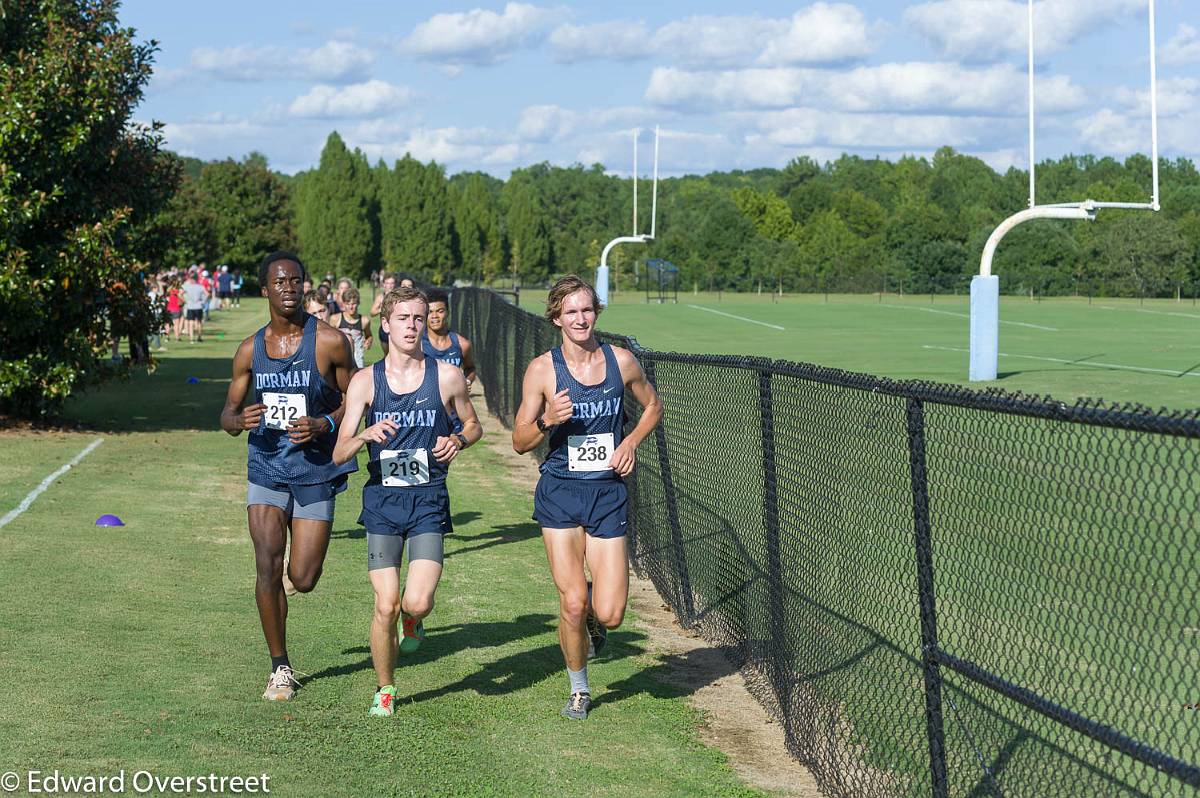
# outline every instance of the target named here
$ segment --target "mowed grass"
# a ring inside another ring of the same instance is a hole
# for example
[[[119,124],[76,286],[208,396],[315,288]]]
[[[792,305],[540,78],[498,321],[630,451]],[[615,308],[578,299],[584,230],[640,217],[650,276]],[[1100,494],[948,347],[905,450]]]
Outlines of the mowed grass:
[[[159,775],[270,775],[273,795],[755,795],[734,776],[723,754],[697,741],[701,718],[631,624],[610,635],[609,652],[590,668],[596,710],[585,724],[559,718],[567,687],[555,633],[557,602],[537,528],[529,518],[532,486],[483,445],[464,454],[451,471],[455,534],[447,540],[446,570],[423,648],[397,670],[400,709],[392,720],[365,715],[375,684],[366,641],[373,600],[365,569],[365,538],[357,523],[363,473],[340,498],[324,575],[314,593],[292,598],[288,644],[294,666],[312,675],[294,702],[279,705],[260,700],[269,664],[253,600],[253,556],[245,525],[245,438],[232,439],[216,427],[235,343],[266,320],[262,300],[250,300],[238,311],[219,314],[204,344],[170,343],[156,373],[104,388],[72,403],[69,414],[95,432],[5,433],[0,475],[4,511],[100,433],[106,441],[0,532],[4,609],[0,616],[0,672],[4,672],[5,700],[0,703],[0,770],[55,769],[77,775],[148,769]],[[127,526],[103,529],[92,524],[101,513],[119,514]],[[494,424],[489,436],[508,434]]]
[[[903,380],[916,379],[1050,395],[1068,401],[1082,396],[1182,410],[1200,407],[1200,309],[1190,301],[1066,298],[1031,301],[1026,297],[1003,296],[1000,305],[999,380],[985,383],[968,383],[969,301],[966,296],[824,295],[788,296],[776,302],[767,294],[679,294],[679,304],[647,304],[643,294],[618,293],[598,322],[601,329],[636,337],[643,346],[663,351],[750,355],[804,362]],[[531,289],[522,292],[522,306],[538,314],[544,309],[545,293]]]

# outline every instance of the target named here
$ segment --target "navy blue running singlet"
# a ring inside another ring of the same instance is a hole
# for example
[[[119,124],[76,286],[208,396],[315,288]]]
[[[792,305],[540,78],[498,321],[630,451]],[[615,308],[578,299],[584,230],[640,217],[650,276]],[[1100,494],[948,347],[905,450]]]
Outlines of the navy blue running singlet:
[[[417,390],[406,394],[395,394],[387,383],[385,361],[376,362],[372,368],[374,396],[365,425],[370,426],[388,418],[399,425],[399,431],[385,444],[368,443],[370,477],[367,486],[400,487],[444,484],[449,465],[437,461],[432,453],[438,437],[450,436],[451,423],[442,399],[438,376],[438,360],[426,357],[424,378]]]
[[[427,333],[422,336],[422,350],[427,356],[462,368],[463,354],[460,342],[455,332],[448,332],[451,342],[450,346],[444,349],[435,348],[428,337]]]
[[[566,389],[573,404],[572,419],[554,428],[549,441],[550,452],[540,467],[541,472],[568,479],[619,479],[618,475],[610,468],[600,466],[610,460],[613,452],[623,439],[624,411],[623,407],[624,385],[617,360],[610,345],[600,344],[605,360],[605,378],[600,384],[584,385],[576,380],[567,366],[560,347],[551,350],[556,377],[555,393]]]
[[[300,347],[289,358],[273,358],[266,353],[265,326],[255,334],[252,361],[253,401],[267,405],[259,427],[248,432],[248,481],[278,491],[281,485],[301,486],[330,484],[358,468],[354,461],[340,466],[333,463],[332,456],[336,435],[331,432],[318,435],[305,444],[295,445],[288,438],[287,427],[289,422],[303,416],[319,418],[334,411],[341,405],[342,393],[326,383],[319,370],[316,357],[317,318],[306,313]],[[330,495],[344,488],[343,478]]]

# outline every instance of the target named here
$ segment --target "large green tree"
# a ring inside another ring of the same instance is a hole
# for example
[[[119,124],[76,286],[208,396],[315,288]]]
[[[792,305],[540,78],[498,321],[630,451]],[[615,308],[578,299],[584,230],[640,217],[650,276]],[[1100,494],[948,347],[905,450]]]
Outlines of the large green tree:
[[[269,169],[265,155],[252,153],[241,161],[226,160],[207,164],[202,170],[199,180],[200,203],[214,221],[215,260],[238,268],[249,269],[271,250],[294,247],[294,234],[288,214],[289,192],[284,182]]]
[[[367,160],[360,151],[349,151],[336,131],[331,133],[322,152],[318,169],[300,182],[300,196],[295,204],[297,211],[297,230],[301,255],[315,273],[332,273],[338,276],[366,277],[374,267],[372,256],[376,251],[375,230],[371,217],[375,196]]]
[[[135,125],[130,118],[150,77],[156,43],[136,41],[134,30],[120,26],[115,0],[7,0],[0,8],[0,411],[25,416],[53,415],[74,390],[123,372],[129,365],[109,361],[109,343],[115,335],[141,339],[160,322],[158,309],[150,305],[142,280],[149,265],[163,258],[163,239],[153,221],[170,197],[180,177],[179,162],[161,155],[158,128]]]

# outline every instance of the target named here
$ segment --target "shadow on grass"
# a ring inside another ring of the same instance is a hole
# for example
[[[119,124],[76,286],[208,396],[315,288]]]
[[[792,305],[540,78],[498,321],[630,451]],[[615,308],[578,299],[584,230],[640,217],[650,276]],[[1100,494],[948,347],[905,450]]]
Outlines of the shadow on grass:
[[[108,432],[149,432],[179,430],[215,431],[220,429],[219,416],[224,403],[231,374],[231,359],[226,357],[177,357],[160,359],[154,374],[138,371],[127,381],[118,381],[95,387],[71,399],[65,408],[64,417],[89,429]],[[189,346],[185,343],[173,346]]]
[[[526,614],[509,621],[461,624],[442,627],[426,626],[426,638],[420,649],[415,654],[399,656],[396,663],[398,670],[409,664],[427,664],[469,649],[494,647],[556,631],[555,617],[547,614]],[[310,676],[306,681],[346,675],[372,668],[369,646],[365,645],[343,650],[342,655],[365,654],[360,660],[326,668]],[[558,669],[562,668],[562,658],[556,643],[553,647]],[[524,652],[513,657],[527,657],[531,652]],[[442,688],[443,692],[454,692],[448,687]]]
[[[720,679],[738,673],[738,649],[733,646],[708,646],[677,654],[667,655],[661,658],[659,664],[642,670],[624,680],[611,684],[608,690],[597,697],[596,707],[607,704],[613,704],[641,694],[663,699],[672,699],[690,696],[702,688]]]
[[[563,674],[565,690],[565,674],[562,654],[558,644],[554,643],[537,648],[521,651],[481,665],[478,671],[450,684],[405,697],[405,701],[420,702],[462,692],[473,692],[480,695],[503,695],[529,688],[541,681],[557,674]],[[602,660],[618,659],[643,652],[642,648],[632,643],[646,638],[638,632],[615,632],[610,637],[610,648]],[[556,631],[556,619],[547,615],[527,615],[517,619],[518,625],[526,619],[540,619],[539,634]],[[471,639],[476,639],[479,626],[491,626],[491,624],[465,624],[450,634],[464,633]],[[468,647],[480,647],[477,642]]]
[[[494,526],[486,531],[474,536],[456,536],[459,541],[481,541],[445,553],[446,558],[482,550],[509,543],[524,541],[541,536],[541,529],[533,522],[518,523]],[[455,524],[459,523],[456,515]]]

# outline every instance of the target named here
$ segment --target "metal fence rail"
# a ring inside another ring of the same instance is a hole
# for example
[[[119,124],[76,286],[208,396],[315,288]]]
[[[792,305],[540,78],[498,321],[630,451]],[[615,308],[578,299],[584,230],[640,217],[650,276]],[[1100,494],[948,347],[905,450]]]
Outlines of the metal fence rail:
[[[631,482],[631,557],[687,626],[734,657],[757,697],[783,725],[790,751],[812,769],[826,794],[838,796],[1194,796],[1200,779],[1200,632],[1200,417],[1195,413],[1156,414],[1141,407],[1078,403],[924,383],[904,383],[808,365],[756,358],[658,353],[618,335],[604,337],[634,351],[664,403],[663,423],[642,446]],[[561,341],[556,327],[486,291],[459,288],[451,301],[456,327],[472,339],[489,410],[511,425],[527,363]]]

